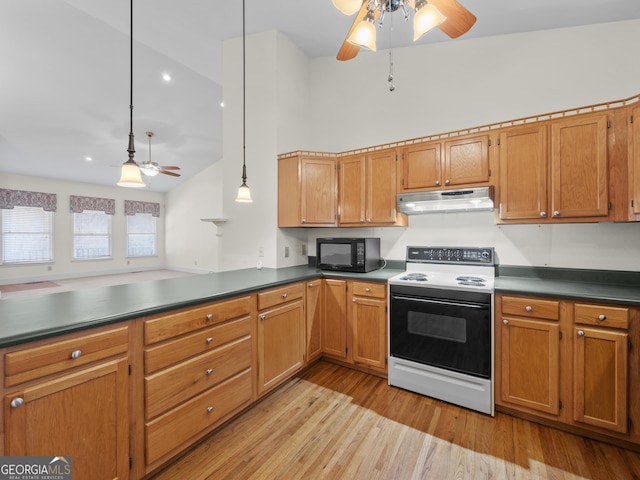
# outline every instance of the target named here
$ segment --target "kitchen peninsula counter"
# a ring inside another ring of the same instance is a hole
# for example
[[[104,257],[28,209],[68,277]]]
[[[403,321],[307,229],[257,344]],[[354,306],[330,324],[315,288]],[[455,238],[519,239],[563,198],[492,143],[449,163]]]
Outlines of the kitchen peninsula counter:
[[[370,281],[384,281],[403,270],[382,269],[363,274],[320,271],[312,266],[304,265],[294,267],[280,268],[246,269],[137,283],[0,300],[0,348],[146,316],[215,301],[289,283],[308,280],[320,277],[360,279]]]
[[[526,267],[499,265],[496,272],[495,287],[496,293],[505,293],[551,297],[629,305],[640,306],[640,273],[636,272],[572,269],[540,267]]]

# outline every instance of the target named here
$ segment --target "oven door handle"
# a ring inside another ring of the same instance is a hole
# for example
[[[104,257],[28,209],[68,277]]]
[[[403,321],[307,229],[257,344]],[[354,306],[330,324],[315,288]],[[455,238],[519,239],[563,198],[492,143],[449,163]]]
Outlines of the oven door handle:
[[[429,299],[413,297],[406,296],[400,295],[392,295],[392,299],[399,300],[403,300],[423,303],[453,306],[468,308],[485,309],[489,306],[485,304],[476,304],[460,303],[456,302],[437,299]]]

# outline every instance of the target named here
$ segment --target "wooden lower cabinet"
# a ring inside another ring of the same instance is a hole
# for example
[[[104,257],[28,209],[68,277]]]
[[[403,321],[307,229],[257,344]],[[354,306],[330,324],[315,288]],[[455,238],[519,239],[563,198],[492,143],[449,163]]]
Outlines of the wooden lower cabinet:
[[[352,356],[354,364],[365,365],[386,372],[387,357],[386,284],[382,283],[356,282],[352,281],[350,290],[351,296],[349,316],[349,323],[352,334]]]
[[[347,324],[346,305],[347,281],[338,279],[323,279],[322,323],[322,350],[324,355],[341,360],[347,360],[348,351],[347,344]]]
[[[630,339],[640,336],[640,315],[637,308],[578,302],[566,300],[496,294],[496,409],[518,414],[584,435],[625,445],[640,444],[640,387],[639,354],[630,344]]]
[[[67,456],[71,459],[73,478],[104,480],[129,479],[129,415],[128,328],[121,326],[87,334],[66,336],[49,342],[37,342],[11,349],[4,355],[5,373],[5,385],[14,383],[15,378],[36,377],[22,383],[17,383],[6,390],[4,397],[4,456]],[[56,371],[53,375],[37,376],[37,371]]]
[[[306,341],[305,350],[306,356],[305,363],[309,363],[319,357],[322,353],[322,280],[318,278],[312,281],[306,282],[305,314],[306,318]]]
[[[257,328],[258,352],[258,395],[263,394],[280,384],[304,366],[305,354],[305,342],[304,283],[297,283],[258,294],[258,324]]]

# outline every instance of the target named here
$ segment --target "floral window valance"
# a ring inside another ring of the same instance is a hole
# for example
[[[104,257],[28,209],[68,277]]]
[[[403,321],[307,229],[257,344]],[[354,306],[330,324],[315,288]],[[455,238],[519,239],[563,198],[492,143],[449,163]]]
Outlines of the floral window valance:
[[[160,217],[160,203],[125,200],[125,215],[132,216],[138,214],[150,214],[155,217]]]
[[[115,199],[93,197],[75,196],[71,195],[70,198],[70,210],[74,213],[81,213],[85,210],[101,211],[108,215],[115,215]]]
[[[40,207],[47,211],[55,212],[57,208],[57,198],[56,194],[38,192],[4,189],[0,189],[0,209],[12,209],[16,206]]]

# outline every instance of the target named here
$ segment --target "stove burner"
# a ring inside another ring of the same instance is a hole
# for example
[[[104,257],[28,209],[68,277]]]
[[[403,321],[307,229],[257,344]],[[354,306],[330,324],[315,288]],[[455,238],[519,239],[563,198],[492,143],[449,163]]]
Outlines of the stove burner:
[[[480,277],[466,276],[461,276],[456,278],[460,285],[473,286],[477,286],[481,287],[486,285],[486,280]]]
[[[413,281],[424,282],[428,280],[427,274],[415,272],[413,273],[409,273],[401,277],[400,280],[407,281]]]

